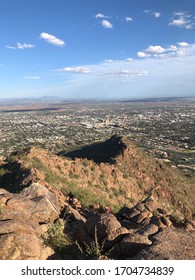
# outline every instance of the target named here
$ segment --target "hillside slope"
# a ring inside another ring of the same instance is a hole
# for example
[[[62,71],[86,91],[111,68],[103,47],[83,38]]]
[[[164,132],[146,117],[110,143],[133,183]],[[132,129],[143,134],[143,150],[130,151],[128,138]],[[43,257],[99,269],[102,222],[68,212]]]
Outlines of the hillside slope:
[[[39,181],[43,184],[59,189],[68,194],[70,193],[79,199],[85,208],[92,204],[100,204],[103,208],[107,205],[111,206],[112,211],[116,212],[123,206],[131,207],[135,203],[143,199],[150,194],[154,196],[159,205],[174,213],[175,215],[192,217],[195,210],[195,184],[190,183],[187,178],[183,177],[173,168],[166,166],[162,163],[136,148],[126,137],[114,136],[104,142],[92,144],[80,150],[74,151],[70,154],[71,158],[55,155],[45,150],[34,147],[20,153],[14,155],[8,161],[1,165],[0,187],[3,187],[12,192],[18,192],[30,183]]]

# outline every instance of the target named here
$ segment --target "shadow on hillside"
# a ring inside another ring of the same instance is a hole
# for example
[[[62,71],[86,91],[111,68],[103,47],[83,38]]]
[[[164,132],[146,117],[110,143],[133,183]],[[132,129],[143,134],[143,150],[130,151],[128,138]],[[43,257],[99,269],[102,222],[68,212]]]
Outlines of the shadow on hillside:
[[[31,173],[30,170],[23,169],[21,163],[17,162],[9,162],[0,166],[0,188],[3,188],[12,193],[17,193],[24,189],[30,182],[26,183],[28,184],[24,184],[24,179],[28,177],[30,174]]]
[[[92,160],[97,163],[102,163],[100,162],[112,164],[116,162],[116,157],[121,154],[126,147],[126,146],[123,142],[121,137],[116,135],[114,135],[109,139],[104,142],[99,142],[94,144],[88,145],[79,149],[74,150],[66,153],[62,152],[61,151],[58,155],[71,158],[71,159],[80,158],[85,158],[89,160]]]

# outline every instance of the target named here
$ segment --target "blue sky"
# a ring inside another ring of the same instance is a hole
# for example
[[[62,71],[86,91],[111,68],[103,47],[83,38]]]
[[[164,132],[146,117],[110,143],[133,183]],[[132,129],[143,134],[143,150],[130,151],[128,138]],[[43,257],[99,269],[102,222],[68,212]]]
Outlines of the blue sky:
[[[0,0],[0,97],[24,97],[57,96],[65,98],[133,98],[179,96],[195,96],[195,0],[77,0]]]

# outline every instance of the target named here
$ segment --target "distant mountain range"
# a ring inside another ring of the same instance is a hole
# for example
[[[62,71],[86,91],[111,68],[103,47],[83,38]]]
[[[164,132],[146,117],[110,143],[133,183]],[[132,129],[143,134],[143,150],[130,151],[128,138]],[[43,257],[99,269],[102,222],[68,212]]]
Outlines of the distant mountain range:
[[[68,98],[68,99],[58,96],[43,96],[39,97],[19,98],[0,98],[0,106],[11,106],[18,105],[35,104],[38,102],[44,103],[57,102],[61,103],[65,102],[65,103],[69,102],[73,103],[82,102],[172,102],[186,100],[184,101],[190,100],[195,98],[195,97],[167,97],[162,97],[142,98],[136,98],[138,99],[133,98],[119,99],[121,98],[109,99],[81,99],[83,98],[77,99],[72,99]]]

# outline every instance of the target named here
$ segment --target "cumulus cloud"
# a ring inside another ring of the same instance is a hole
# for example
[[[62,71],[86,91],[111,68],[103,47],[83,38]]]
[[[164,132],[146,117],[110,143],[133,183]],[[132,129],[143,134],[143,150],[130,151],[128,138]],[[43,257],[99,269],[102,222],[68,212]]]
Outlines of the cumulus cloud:
[[[168,24],[171,25],[179,27],[183,27],[187,28],[188,25],[189,27],[188,22],[189,21],[187,21],[183,18],[178,18],[180,19],[171,20],[173,21]]]
[[[158,46],[154,46],[152,45],[148,47],[145,51],[145,53],[150,54],[155,54],[158,53],[156,54],[162,53],[166,51],[163,47],[156,45]]]
[[[42,39],[49,43],[54,45],[57,46],[63,47],[65,44],[66,43],[62,40],[57,38],[53,35],[43,32],[40,34],[40,39]]]
[[[112,29],[113,27],[113,25],[107,20],[102,20],[102,26],[108,29]]]
[[[174,12],[173,17],[170,23],[168,24],[171,26],[179,27],[180,28],[191,29],[193,28],[195,24],[194,19],[194,17],[187,12],[179,11],[181,12]]]
[[[81,66],[76,66],[78,67],[66,67],[61,69],[57,69],[56,71],[61,72],[71,73],[84,74],[90,74],[91,72],[91,70],[89,68]]]
[[[173,45],[168,46],[170,47],[165,48],[158,45],[154,46],[150,46],[143,51],[138,52],[137,55],[140,58],[145,58],[152,57],[160,59],[170,58],[177,57],[184,57],[188,55],[187,48],[188,47],[191,45],[186,42],[180,42],[176,44],[179,46]]]
[[[139,96],[149,96],[158,94],[160,96],[170,95],[174,92],[176,96],[188,94],[189,95],[194,94],[195,81],[194,80],[195,50],[195,44],[187,44],[190,46],[180,46],[179,43],[183,43],[185,40],[165,46],[159,46],[165,49],[165,52],[161,53],[146,54],[142,49],[143,56],[150,55],[147,59],[141,58],[134,59],[131,63],[127,63],[125,58],[121,60],[115,58],[104,61],[90,65],[80,65],[80,67],[91,69],[91,75],[66,75],[66,81],[60,89],[56,89],[60,93],[68,92],[70,97],[75,96],[83,96],[83,92],[86,93],[85,97],[91,97],[91,88],[93,88],[93,97],[109,98],[109,93],[111,97],[117,97],[121,96],[126,97],[132,96],[131,93],[136,98]],[[69,72],[76,67],[66,67],[64,72]]]
[[[105,14],[99,13],[97,14],[96,14],[95,18],[98,18],[96,19],[101,18],[108,18],[110,17],[103,15]]]
[[[180,42],[177,44],[181,47],[186,47],[191,46],[186,42]]]
[[[144,58],[151,57],[151,55],[144,52],[137,52],[137,56],[140,58]]]
[[[25,76],[24,79],[29,80],[39,80],[41,78],[38,76]]]
[[[154,12],[154,16],[157,18],[161,16],[161,13],[159,12]]]
[[[177,46],[173,45],[172,45],[166,50],[172,51],[176,51],[178,49]]]
[[[125,21],[128,22],[134,21],[133,20],[133,18],[131,17],[125,17]]]

